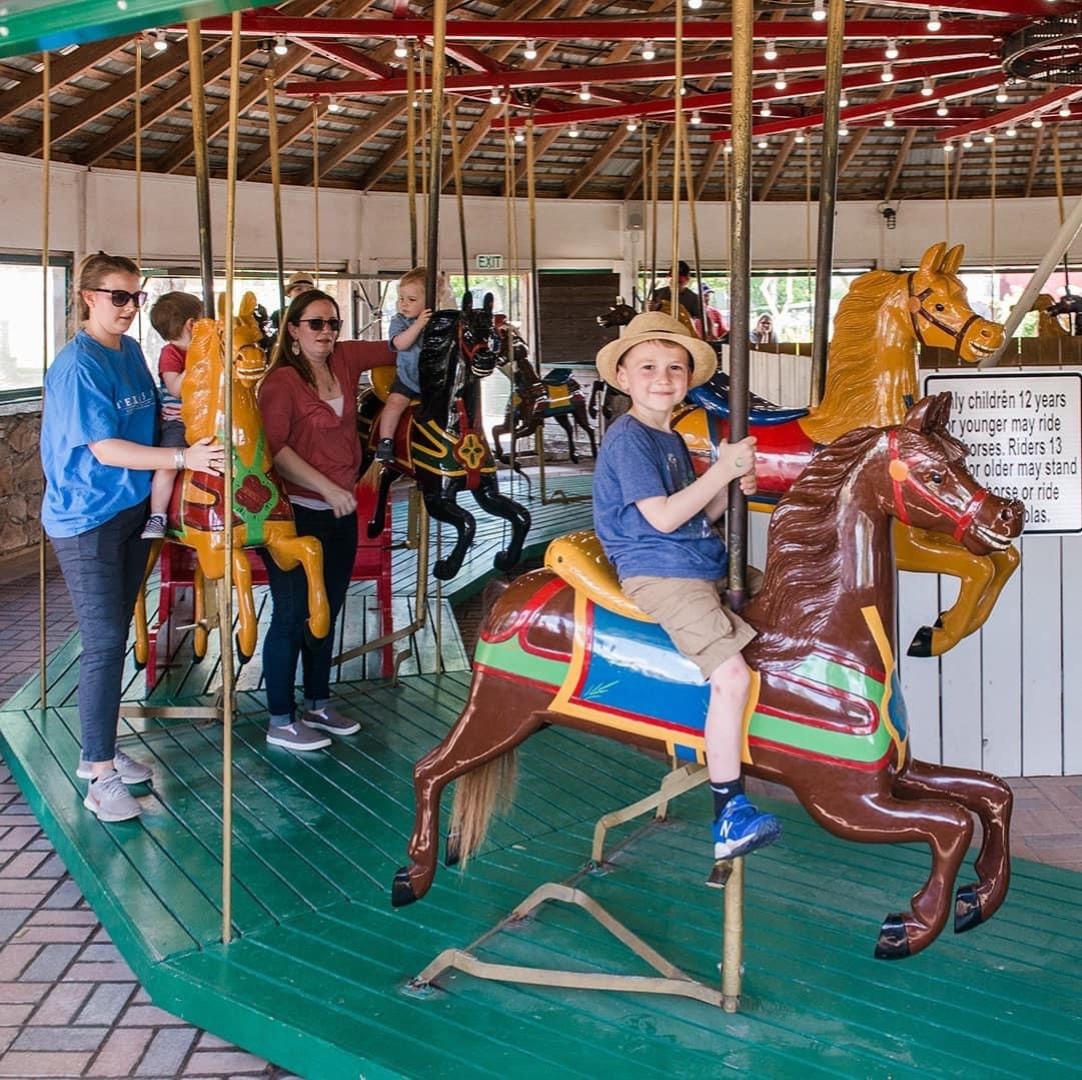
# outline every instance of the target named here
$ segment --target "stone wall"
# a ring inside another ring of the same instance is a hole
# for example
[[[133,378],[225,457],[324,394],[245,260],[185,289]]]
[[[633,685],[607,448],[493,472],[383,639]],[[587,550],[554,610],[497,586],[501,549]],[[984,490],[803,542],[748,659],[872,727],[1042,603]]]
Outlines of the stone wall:
[[[43,488],[43,481],[38,450],[41,418],[40,403],[0,407],[0,559],[26,552],[35,547],[40,537],[39,511]]]

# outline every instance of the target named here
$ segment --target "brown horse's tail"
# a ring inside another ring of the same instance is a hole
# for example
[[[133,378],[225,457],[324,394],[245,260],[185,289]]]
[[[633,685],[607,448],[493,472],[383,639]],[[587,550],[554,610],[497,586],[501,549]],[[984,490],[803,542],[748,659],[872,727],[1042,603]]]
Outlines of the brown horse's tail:
[[[453,803],[450,830],[460,860],[464,865],[471,854],[477,850],[484,841],[491,816],[498,805],[504,807],[510,804],[514,789],[517,771],[517,752],[513,749],[463,776],[457,781]]]

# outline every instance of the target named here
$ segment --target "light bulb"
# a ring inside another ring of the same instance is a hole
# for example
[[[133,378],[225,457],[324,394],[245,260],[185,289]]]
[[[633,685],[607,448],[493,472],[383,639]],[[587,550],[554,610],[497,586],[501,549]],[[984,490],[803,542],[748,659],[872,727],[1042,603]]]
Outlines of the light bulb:
[[[786,89],[787,83],[784,72],[778,71],[775,78],[774,85],[775,89],[780,91]]]
[[[849,133],[849,129],[843,123],[838,129],[838,133],[839,137],[846,137]]]
[[[757,147],[759,150],[763,150],[767,149],[769,145],[768,140],[762,139],[757,142]]]
[[[626,129],[630,134],[636,131],[638,127],[638,121],[634,118],[629,118],[626,123]]]
[[[802,144],[807,140],[803,132],[797,132],[794,137],[794,142],[798,144]]]
[[[160,29],[155,32],[153,43],[153,49],[159,52],[165,51],[168,48],[169,44],[165,31]]]
[[[972,139],[967,135],[963,140],[961,145],[963,149],[968,149],[972,148],[973,144]]]
[[[921,95],[925,97],[930,97],[933,93],[933,83],[931,77],[925,77],[922,82]]]
[[[768,39],[763,55],[764,59],[768,61],[776,60],[778,55],[774,39]]]
[[[694,109],[690,118],[690,123],[693,125],[701,125],[702,121],[700,113],[698,109],[695,110]]]
[[[731,141],[727,141],[724,145],[724,151],[727,155],[733,153],[733,147]]]
[[[500,89],[497,87],[493,87],[490,93],[490,103],[494,105],[499,105],[502,100]]]
[[[995,135],[991,132],[986,132],[983,137],[983,142],[986,144],[992,144],[995,140]]]
[[[761,108],[760,113],[761,117],[767,118],[772,115],[772,111],[770,106],[768,102],[764,102]]]
[[[578,138],[580,134],[578,127],[576,122],[571,122],[568,133],[571,138]]]
[[[285,36],[280,34],[276,36],[275,43],[273,49],[274,53],[279,56],[287,55],[288,49]]]
[[[1013,123],[1006,128],[1004,133],[1007,137],[1012,138],[1017,137],[1017,129]]]
[[[1038,116],[1033,118],[1031,122],[1031,126],[1035,129],[1039,129],[1044,126],[1041,117]]]
[[[840,94],[839,103],[839,108],[843,109],[848,107],[850,103],[846,93],[843,89]]]
[[[883,123],[884,128],[893,128],[895,125],[895,121],[892,112],[888,111],[885,116]]]
[[[813,20],[818,21],[824,21],[827,16],[825,5],[825,0],[814,0],[813,5],[813,9],[811,15]]]
[[[687,85],[681,82],[680,91],[680,96],[682,97],[687,95],[688,91]]]
[[[536,44],[534,39],[527,39],[525,45],[523,52],[524,59],[529,60],[534,60],[537,56]]]
[[[580,100],[585,102],[590,100],[592,95],[590,90],[589,83],[583,82],[580,87],[579,96]]]
[[[1006,84],[1001,84],[995,95],[995,102],[1002,104],[1008,102],[1008,96]]]
[[[886,45],[884,54],[886,59],[891,60],[897,59],[899,52],[895,38],[891,37],[886,40]]]
[[[939,10],[933,9],[929,12],[929,17],[926,24],[928,30],[932,32],[936,32],[940,30],[942,26],[939,15]]]
[[[524,132],[520,129],[515,131],[514,138],[514,143],[521,144],[525,143],[526,138]]]
[[[1059,112],[1060,117],[1068,118],[1072,115],[1069,103],[1065,101],[1060,107]]]
[[[944,117],[948,115],[949,111],[945,102],[941,100],[937,106],[936,111],[937,116]]]
[[[880,77],[881,81],[885,83],[893,82],[894,78],[891,62],[885,62]]]
[[[403,37],[397,37],[395,40],[394,55],[396,58],[403,59],[408,56],[408,51],[405,38]]]
[[[948,141],[944,145],[943,150],[945,154],[949,156],[953,151],[954,147],[952,142]]]
[[[335,113],[340,112],[340,105],[338,101],[337,96],[332,94],[328,106],[329,111]]]
[[[643,44],[641,55],[644,61],[652,61],[656,56],[655,42],[651,39],[647,39]]]
[[[419,96],[415,96],[413,100],[412,105],[415,110],[420,108],[421,101]]]
[[[694,10],[699,10],[702,6],[702,0],[688,0],[688,5],[689,9]]]
[[[116,7],[122,11],[126,11],[128,7],[128,3],[127,0],[116,0]]]

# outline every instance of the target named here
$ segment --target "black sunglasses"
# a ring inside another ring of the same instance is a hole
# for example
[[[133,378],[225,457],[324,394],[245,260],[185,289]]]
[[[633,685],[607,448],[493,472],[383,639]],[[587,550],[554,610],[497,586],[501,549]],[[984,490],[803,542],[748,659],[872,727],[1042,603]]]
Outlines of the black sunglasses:
[[[121,309],[131,302],[137,308],[142,306],[148,298],[148,293],[144,291],[129,292],[121,289],[94,288],[89,290],[110,294],[112,305]]]
[[[326,325],[332,332],[336,333],[342,328],[342,320],[338,318],[323,318],[315,317],[306,319],[299,319],[297,323],[307,323],[314,332],[321,332]]]

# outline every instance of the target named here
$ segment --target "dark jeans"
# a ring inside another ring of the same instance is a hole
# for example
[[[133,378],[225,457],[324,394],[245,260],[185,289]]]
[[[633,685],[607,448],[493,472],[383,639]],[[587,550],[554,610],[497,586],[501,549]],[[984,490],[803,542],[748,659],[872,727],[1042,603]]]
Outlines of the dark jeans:
[[[316,700],[329,699],[329,682],[336,619],[342,607],[349,584],[357,546],[358,527],[356,513],[337,519],[331,510],[315,510],[294,504],[293,508],[298,536],[317,536],[323,548],[324,576],[330,609],[331,625],[329,635],[311,645],[304,631],[308,615],[306,574],[301,566],[287,572],[281,571],[263,548],[260,553],[268,573],[272,598],[271,623],[264,640],[263,661],[268,711],[273,719],[294,714],[294,691],[298,657],[302,661],[304,697]]]
[[[128,633],[151,542],[140,537],[148,516],[148,500],[121,512],[101,526],[76,536],[51,538],[77,617],[82,639],[78,693],[83,759],[92,762],[110,761],[114,756],[123,667]]]

